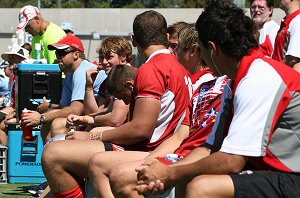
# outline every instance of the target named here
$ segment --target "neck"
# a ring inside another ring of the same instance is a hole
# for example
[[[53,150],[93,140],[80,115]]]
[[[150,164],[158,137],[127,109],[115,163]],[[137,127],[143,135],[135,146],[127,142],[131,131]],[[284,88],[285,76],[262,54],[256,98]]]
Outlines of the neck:
[[[229,78],[234,80],[236,77],[237,71],[239,67],[240,61],[232,60],[231,59],[228,63],[229,66],[230,64],[230,68],[228,74],[227,74]]]
[[[156,51],[163,49],[166,49],[166,47],[162,45],[151,45],[146,49],[138,48],[139,50],[139,52],[143,61],[144,62],[148,61],[147,60],[150,56],[152,54]]]
[[[82,63],[83,59],[79,58],[73,63],[73,65],[70,72],[71,73],[73,74],[80,65]]]
[[[50,24],[50,22],[45,20],[42,20],[41,25],[40,36],[42,36],[46,30],[47,28]]]
[[[299,4],[297,5],[292,5],[288,8],[285,10],[286,17],[287,16],[289,16],[290,15],[299,9],[300,9],[300,5]]]

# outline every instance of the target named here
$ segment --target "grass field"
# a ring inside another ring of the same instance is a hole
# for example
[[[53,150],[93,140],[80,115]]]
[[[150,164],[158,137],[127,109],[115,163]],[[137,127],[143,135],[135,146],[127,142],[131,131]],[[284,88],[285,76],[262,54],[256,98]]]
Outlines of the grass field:
[[[33,196],[29,193],[24,191],[23,188],[23,186],[28,186],[35,185],[37,184],[4,184],[0,183],[0,198],[27,198],[36,197],[34,196]]]

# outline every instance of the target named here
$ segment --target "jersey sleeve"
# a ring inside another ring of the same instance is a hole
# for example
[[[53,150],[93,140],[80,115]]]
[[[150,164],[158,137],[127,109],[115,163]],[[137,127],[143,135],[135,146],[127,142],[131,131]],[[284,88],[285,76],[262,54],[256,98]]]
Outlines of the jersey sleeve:
[[[135,80],[136,84],[135,83],[136,93],[136,98],[147,97],[155,98],[156,99],[160,100],[165,91],[165,84],[166,82],[162,73],[158,71],[154,68],[148,67],[141,67],[137,73],[136,76]]]
[[[249,70],[247,75],[242,79],[237,87],[234,97],[234,113],[232,121],[229,128],[228,134],[224,140],[221,149],[222,152],[239,155],[256,157],[265,155],[268,139],[273,121],[274,114],[276,110],[276,106],[280,96],[277,95],[282,84],[282,80],[275,70],[267,63],[259,59],[254,62]]]

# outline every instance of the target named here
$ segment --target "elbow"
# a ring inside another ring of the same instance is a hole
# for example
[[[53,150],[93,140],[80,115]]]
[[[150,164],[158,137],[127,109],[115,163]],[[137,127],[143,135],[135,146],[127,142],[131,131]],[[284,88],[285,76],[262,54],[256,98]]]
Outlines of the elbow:
[[[228,172],[231,173],[240,173],[243,169],[246,163],[247,159],[245,157],[237,155],[231,155],[231,159],[230,157],[226,162],[227,163],[227,167],[229,167],[229,168]]]
[[[110,126],[114,127],[118,127],[124,124],[126,120],[126,116],[119,117],[115,116],[112,116],[110,120]]]
[[[151,135],[152,134],[154,129],[146,127],[146,126],[141,123],[137,123],[132,126],[132,127],[137,137],[142,140],[147,139],[149,139]]]

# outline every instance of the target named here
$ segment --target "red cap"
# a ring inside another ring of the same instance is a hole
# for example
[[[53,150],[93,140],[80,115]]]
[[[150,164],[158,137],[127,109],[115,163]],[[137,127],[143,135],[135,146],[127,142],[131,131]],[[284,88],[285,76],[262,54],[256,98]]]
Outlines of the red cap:
[[[50,50],[65,49],[71,47],[72,47],[79,50],[79,51],[84,52],[84,48],[80,39],[77,37],[73,35],[66,35],[66,36],[60,39],[57,43],[51,44],[48,45],[48,49]]]

